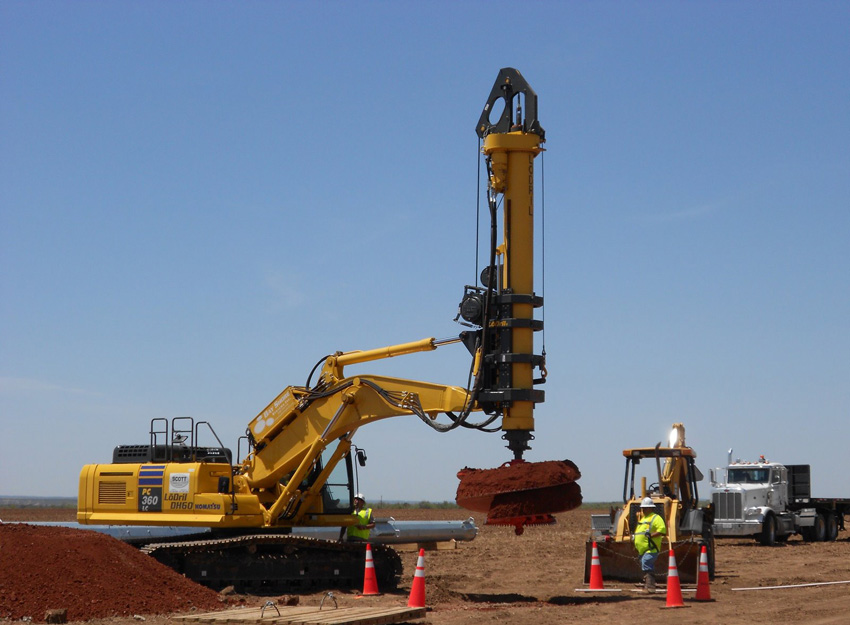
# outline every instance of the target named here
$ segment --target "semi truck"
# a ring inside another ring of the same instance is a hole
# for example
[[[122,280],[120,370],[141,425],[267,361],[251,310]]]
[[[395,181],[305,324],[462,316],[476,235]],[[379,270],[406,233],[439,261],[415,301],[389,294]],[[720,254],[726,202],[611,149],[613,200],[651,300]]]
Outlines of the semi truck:
[[[711,470],[712,505],[714,513],[713,533],[716,538],[751,536],[763,545],[769,546],[786,541],[789,537],[798,534],[806,541],[835,541],[839,531],[845,530],[845,515],[850,514],[850,498],[812,498],[811,466],[807,464],[789,465],[771,461],[762,456],[755,461],[732,460],[731,448],[726,468]]]

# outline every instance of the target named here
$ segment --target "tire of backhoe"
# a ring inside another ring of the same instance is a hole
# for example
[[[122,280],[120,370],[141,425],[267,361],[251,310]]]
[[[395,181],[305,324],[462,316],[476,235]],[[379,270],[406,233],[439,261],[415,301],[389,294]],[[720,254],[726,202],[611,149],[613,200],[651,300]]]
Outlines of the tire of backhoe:
[[[838,535],[838,524],[836,516],[832,513],[828,513],[825,517],[825,531],[824,540],[831,542],[836,540]]]
[[[764,518],[762,533],[757,535],[757,539],[762,546],[774,546],[776,543],[776,519],[771,513]]]

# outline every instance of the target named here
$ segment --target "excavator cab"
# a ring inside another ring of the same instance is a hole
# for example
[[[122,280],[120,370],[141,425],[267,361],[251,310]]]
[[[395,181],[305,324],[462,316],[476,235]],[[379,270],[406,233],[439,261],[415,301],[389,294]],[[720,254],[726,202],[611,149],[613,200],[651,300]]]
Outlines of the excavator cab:
[[[353,454],[349,453],[339,462],[335,465],[326,481],[321,485],[320,494],[313,506],[312,514],[332,515],[336,514],[349,515],[353,513],[354,509],[353,500],[355,491],[354,486],[354,472],[352,458]],[[326,450],[316,461],[308,476],[303,480],[300,488],[300,492],[306,492],[313,487],[322,474],[331,454],[331,450]],[[286,485],[292,474],[282,479],[282,485]]]

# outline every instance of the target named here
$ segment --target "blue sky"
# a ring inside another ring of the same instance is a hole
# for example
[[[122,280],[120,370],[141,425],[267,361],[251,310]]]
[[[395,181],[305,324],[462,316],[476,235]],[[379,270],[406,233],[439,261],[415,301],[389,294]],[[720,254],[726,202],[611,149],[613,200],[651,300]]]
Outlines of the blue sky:
[[[478,141],[473,130],[500,67],[517,67],[537,92],[547,151],[538,165],[538,215],[545,213],[545,257],[540,253],[537,291],[545,296],[546,402],[536,411],[537,433],[529,460],[572,459],[580,466],[586,500],[614,500],[622,493],[622,448],[656,444],[674,421],[684,422],[702,470],[722,464],[730,446],[737,456],[813,464],[815,496],[849,496],[845,463],[850,407],[850,4],[834,2],[526,2],[322,2],[6,2],[0,4],[0,461],[4,495],[74,496],[81,465],[110,460],[113,445],[146,441],[150,418],[184,416],[210,421],[231,446],[253,417],[288,384],[303,384],[313,364],[324,354],[457,334],[453,318],[465,284],[474,280]],[[460,467],[493,467],[510,458],[498,435],[461,432],[439,435],[413,417],[388,420],[360,430],[354,441],[370,455],[359,484],[370,499],[452,500]],[[452,347],[349,370],[464,385],[469,362],[465,348]]]

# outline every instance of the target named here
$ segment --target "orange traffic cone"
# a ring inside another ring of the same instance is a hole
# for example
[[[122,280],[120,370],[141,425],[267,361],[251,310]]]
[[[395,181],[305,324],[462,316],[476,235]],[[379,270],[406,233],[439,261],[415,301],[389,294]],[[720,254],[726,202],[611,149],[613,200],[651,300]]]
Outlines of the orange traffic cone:
[[[420,549],[408,603],[408,607],[417,608],[425,608],[425,590],[424,567],[424,549]]]
[[[364,583],[362,595],[379,595],[373,558],[370,544],[366,543],[366,549],[364,579]]]
[[[592,549],[590,575],[589,588],[591,590],[603,590],[604,588],[601,566],[597,543],[594,541],[592,544]]]
[[[683,599],[677,566],[674,552],[671,548],[669,552],[669,561],[667,583],[666,608],[679,607],[684,607]]]
[[[709,581],[709,574],[707,549],[704,544],[701,549],[698,573],[698,580],[695,598],[698,601],[711,601]]]

